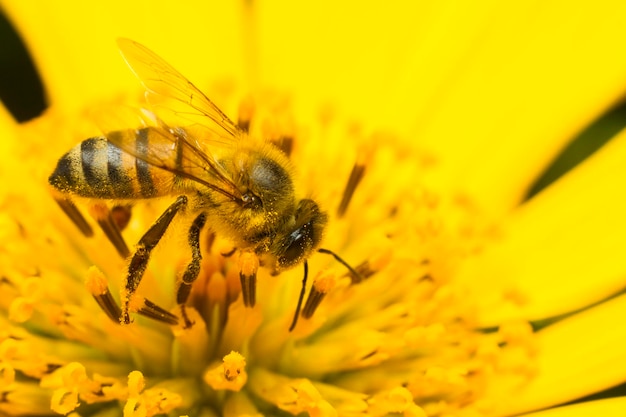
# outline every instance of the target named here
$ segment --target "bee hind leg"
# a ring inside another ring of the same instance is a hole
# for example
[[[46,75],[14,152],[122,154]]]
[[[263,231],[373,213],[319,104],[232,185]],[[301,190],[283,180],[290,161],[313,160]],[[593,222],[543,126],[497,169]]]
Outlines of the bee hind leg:
[[[156,246],[171,223],[176,214],[187,205],[188,200],[186,196],[179,196],[157,220],[143,236],[137,244],[137,248],[131,259],[128,269],[128,273],[125,282],[125,292],[122,298],[122,316],[120,322],[124,324],[130,324],[130,306],[132,298],[138,287],[145,272],[152,251]],[[147,316],[156,315],[155,319],[163,313],[171,314],[165,310],[144,299],[144,306],[137,311]]]
[[[191,249],[192,255],[192,259],[186,268],[178,284],[177,293],[177,304],[180,306],[185,328],[190,328],[193,324],[188,317],[186,311],[185,306],[190,294],[193,283],[199,275],[202,257],[200,247],[200,233],[206,222],[206,214],[202,213],[197,216],[189,230],[188,239]]]

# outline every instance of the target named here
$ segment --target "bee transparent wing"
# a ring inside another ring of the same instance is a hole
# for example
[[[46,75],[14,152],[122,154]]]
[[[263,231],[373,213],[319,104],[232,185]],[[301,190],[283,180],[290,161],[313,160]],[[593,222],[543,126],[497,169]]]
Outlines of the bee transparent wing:
[[[172,125],[168,116],[162,112],[166,109],[168,113],[175,113],[178,118],[186,118],[192,124],[202,124],[221,137],[226,138],[239,136],[240,129],[207,97],[187,79],[169,64],[148,48],[132,40],[120,38],[117,42],[124,59],[146,89],[148,100],[159,117]]]
[[[198,127],[192,126],[188,128],[178,127],[172,128],[167,125],[149,110],[138,110],[121,107],[112,112],[107,112],[96,117],[97,123],[104,134],[107,140],[125,152],[146,163],[153,167],[168,171],[182,178],[189,179],[221,193],[236,201],[241,201],[241,193],[229,177],[228,172],[221,167],[217,161],[218,155],[204,148],[196,138]]]

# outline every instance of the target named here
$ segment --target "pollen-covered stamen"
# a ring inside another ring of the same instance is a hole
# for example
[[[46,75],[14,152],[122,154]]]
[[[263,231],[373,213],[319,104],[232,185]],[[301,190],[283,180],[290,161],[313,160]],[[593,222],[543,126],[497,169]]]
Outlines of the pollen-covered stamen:
[[[367,164],[370,158],[372,153],[370,148],[362,148],[358,155],[347,182],[342,195],[342,199],[337,209],[337,217],[343,217],[347,210],[355,191],[362,180],[364,176]]]
[[[111,320],[119,324],[121,318],[122,312],[119,306],[113,297],[108,287],[108,284],[106,279],[102,272],[95,266],[91,266],[87,272],[86,283],[86,287],[100,307]]]
[[[149,300],[144,298],[143,301],[143,305],[137,312],[144,316],[163,323],[170,325],[177,325],[179,321],[178,322],[178,317],[161,307]]]
[[[109,240],[118,252],[124,259],[129,257],[131,253],[109,209],[106,204],[100,203],[91,204],[89,211],[91,215],[98,223]]]
[[[93,237],[93,230],[85,218],[78,209],[72,201],[68,199],[63,197],[63,195],[55,191],[54,190],[53,195],[55,200],[59,206],[68,217],[78,228],[86,237]]]
[[[257,256],[250,252],[242,252],[239,259],[241,288],[243,300],[246,307],[254,307],[256,300],[256,283],[257,273],[259,266],[259,261]]]
[[[326,295],[335,286],[336,282],[334,275],[328,273],[320,272],[314,282],[301,314],[303,318],[307,319],[311,318]]]

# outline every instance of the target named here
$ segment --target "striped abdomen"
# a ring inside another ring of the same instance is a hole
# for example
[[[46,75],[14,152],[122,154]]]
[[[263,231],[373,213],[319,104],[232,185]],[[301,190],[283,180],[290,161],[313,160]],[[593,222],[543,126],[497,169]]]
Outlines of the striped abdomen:
[[[96,137],[85,140],[73,148],[60,159],[55,170],[49,178],[50,184],[63,193],[69,193],[84,197],[107,199],[128,199],[147,198],[167,195],[173,193],[171,187],[174,180],[174,174],[151,166],[147,163],[122,150],[103,137]],[[142,129],[137,131],[131,130],[119,134],[136,136],[132,139],[138,156],[146,152],[149,141],[148,129]]]

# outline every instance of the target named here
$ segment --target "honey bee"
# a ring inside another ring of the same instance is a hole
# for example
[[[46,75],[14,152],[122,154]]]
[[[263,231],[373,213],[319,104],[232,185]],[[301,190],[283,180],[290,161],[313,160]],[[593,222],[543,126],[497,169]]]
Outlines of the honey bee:
[[[243,259],[258,259],[245,263],[241,268],[243,302],[248,308],[255,304],[255,282],[258,262],[275,274],[303,263],[305,270],[303,285],[291,329],[295,326],[306,286],[307,260],[319,246],[329,217],[313,199],[296,199],[292,168],[286,155],[271,143],[251,137],[228,118],[218,107],[187,79],[147,47],[128,39],[119,39],[118,44],[124,59],[146,89],[149,109],[140,113],[141,126],[106,132],[103,136],[86,139],[61,157],[49,181],[62,208],[86,235],[91,234],[90,227],[72,203],[73,196],[99,200],[128,201],[170,196],[177,198],[140,239],[133,254],[127,249],[115,222],[108,221],[106,214],[96,218],[120,253],[130,259],[124,287],[121,309],[104,303],[108,315],[124,324],[130,323],[130,302],[139,285],[148,263],[152,249],[156,246],[174,218],[181,215],[194,217],[187,235],[192,257],[178,284],[176,300],[181,309],[185,327],[192,325],[184,310],[193,283],[200,271],[200,232],[207,223],[214,232],[230,238]],[[173,324],[177,322],[177,317],[145,299],[145,305],[139,312]],[[343,263],[334,253],[321,248],[324,253],[330,253]]]

